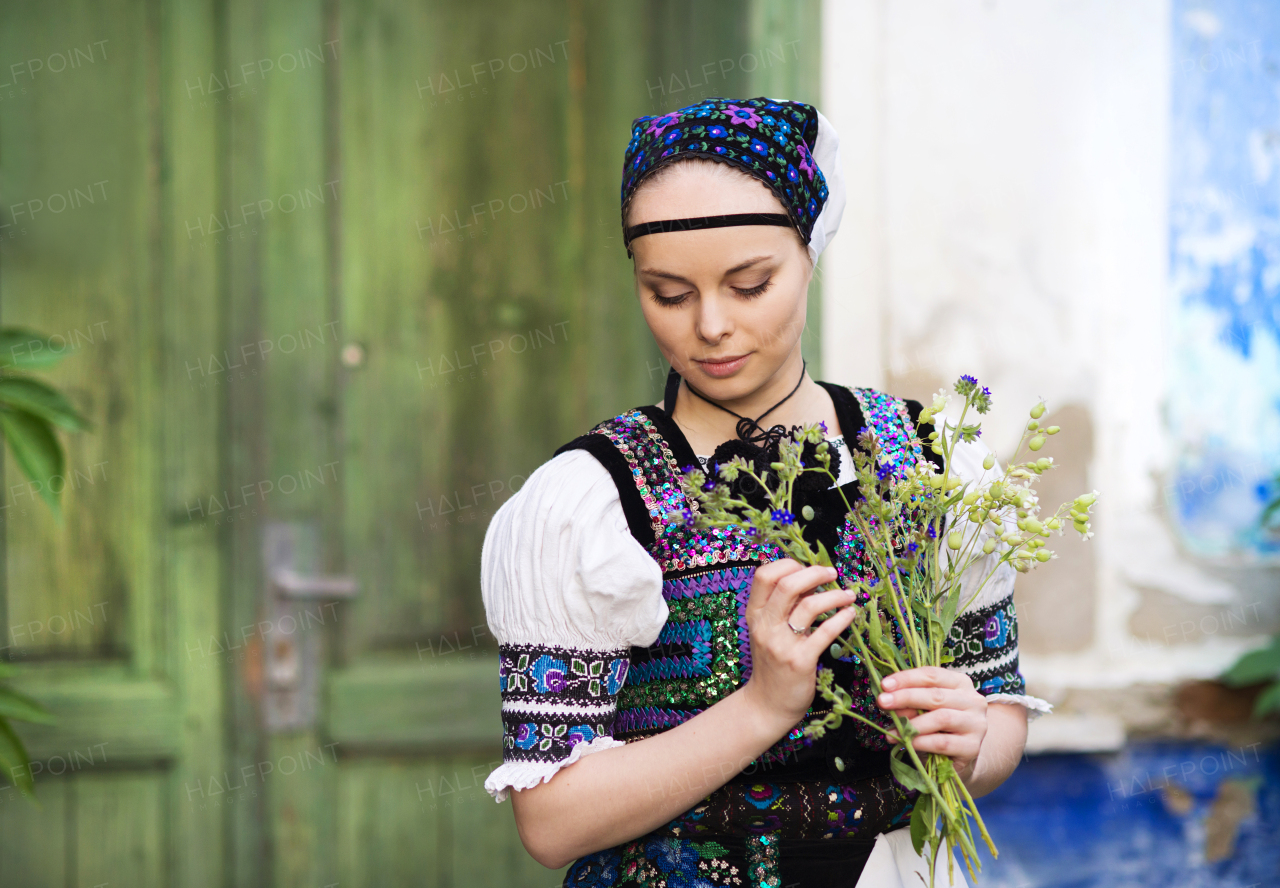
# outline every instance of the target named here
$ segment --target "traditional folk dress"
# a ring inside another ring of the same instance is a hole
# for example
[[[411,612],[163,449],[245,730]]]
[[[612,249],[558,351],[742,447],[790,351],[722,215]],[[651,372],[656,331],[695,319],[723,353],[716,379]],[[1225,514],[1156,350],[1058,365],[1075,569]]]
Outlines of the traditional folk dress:
[[[731,531],[692,529],[679,515],[696,509],[678,484],[682,469],[701,461],[664,408],[644,405],[602,423],[563,447],[494,515],[483,548],[482,591],[490,631],[499,643],[504,757],[484,785],[497,801],[546,780],[585,755],[654,736],[691,718],[747,683],[752,667],[745,610],[755,568],[782,553]],[[906,828],[915,798],[891,776],[884,736],[852,718],[820,739],[805,738],[804,725],[830,708],[819,694],[802,721],[722,787],[657,830],[573,861],[565,886],[752,886],[822,888],[840,885],[915,886],[928,865],[912,850]],[[827,546],[843,584],[871,577],[855,528],[847,521],[839,487],[852,503],[859,494],[848,447],[864,427],[878,435],[886,464],[896,473],[923,457],[913,430],[921,405],[874,391],[821,383],[832,399],[843,435],[829,440],[841,460],[835,488],[804,493],[816,516],[806,526]],[[1033,717],[1049,710],[1047,702],[1027,695],[1019,668],[1012,568],[1004,564],[957,619],[949,639],[956,661],[990,702],[1023,704]],[[836,660],[826,651],[820,660],[852,694],[862,715],[889,727],[890,717],[875,705],[864,667],[854,659]],[[982,480],[987,447],[977,442],[960,446],[952,465],[963,480]],[[963,578],[966,599],[998,559],[991,554]],[[942,863],[937,885],[947,884]]]

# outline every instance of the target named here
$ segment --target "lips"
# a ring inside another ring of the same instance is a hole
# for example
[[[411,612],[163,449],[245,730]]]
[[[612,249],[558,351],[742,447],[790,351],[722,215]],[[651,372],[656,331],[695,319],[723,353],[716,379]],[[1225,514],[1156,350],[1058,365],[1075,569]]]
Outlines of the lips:
[[[744,366],[750,356],[750,354],[732,357],[716,359],[695,359],[695,361],[707,375],[717,378],[723,378],[734,374]]]

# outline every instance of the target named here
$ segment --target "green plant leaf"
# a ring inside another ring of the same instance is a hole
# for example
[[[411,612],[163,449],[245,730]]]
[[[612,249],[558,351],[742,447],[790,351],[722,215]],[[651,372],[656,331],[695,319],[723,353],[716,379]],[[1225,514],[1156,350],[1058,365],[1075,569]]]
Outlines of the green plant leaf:
[[[0,403],[32,414],[68,431],[85,431],[91,428],[91,423],[81,415],[64,395],[41,381],[26,377],[9,376],[0,378]]]
[[[1223,682],[1232,686],[1244,686],[1280,677],[1280,636],[1275,636],[1268,646],[1245,654],[1220,677]]]
[[[0,409],[0,429],[8,443],[17,463],[29,480],[40,485],[40,495],[49,506],[56,519],[62,520],[57,494],[51,489],[51,479],[63,475],[65,463],[62,449],[48,422],[27,412],[9,409]]]
[[[891,755],[890,762],[893,775],[898,782],[909,789],[916,790],[928,796],[933,791],[926,777],[909,764],[901,760],[895,755]]]
[[[961,592],[961,585],[957,582],[950,592],[944,605],[940,620],[941,633],[944,640],[949,634],[954,622]]]
[[[57,363],[71,351],[65,345],[60,348],[56,347],[50,338],[24,327],[0,327],[0,368],[8,368],[31,369],[49,367]]]
[[[23,795],[31,797],[35,794],[29,766],[30,762],[28,755],[21,741],[5,719],[0,718],[0,766],[3,770],[4,777],[14,784]]]
[[[1254,716],[1259,718],[1267,715],[1272,712],[1280,712],[1280,682],[1276,682],[1267,687],[1255,702],[1254,711]]]
[[[36,723],[48,724],[55,721],[53,715],[39,703],[26,695],[7,687],[0,687],[0,718]]]
[[[927,838],[933,827],[936,817],[932,816],[934,807],[932,798],[928,796],[921,796],[917,801],[910,820],[910,834],[913,847],[917,855],[922,853]]]

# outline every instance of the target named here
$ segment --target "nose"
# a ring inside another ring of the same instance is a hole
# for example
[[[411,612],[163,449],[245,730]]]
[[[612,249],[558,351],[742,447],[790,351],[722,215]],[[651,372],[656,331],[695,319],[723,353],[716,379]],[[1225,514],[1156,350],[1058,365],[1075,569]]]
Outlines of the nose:
[[[695,331],[699,339],[705,343],[714,347],[733,333],[733,324],[730,307],[722,295],[714,291],[701,294],[697,305],[695,321]]]

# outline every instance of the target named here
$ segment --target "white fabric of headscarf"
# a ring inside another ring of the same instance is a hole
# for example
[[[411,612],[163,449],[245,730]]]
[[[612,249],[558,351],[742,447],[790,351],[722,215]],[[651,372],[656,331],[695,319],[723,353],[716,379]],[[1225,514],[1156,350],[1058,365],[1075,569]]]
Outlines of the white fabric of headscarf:
[[[818,111],[819,129],[813,152],[813,157],[827,184],[828,194],[826,201],[814,224],[808,246],[811,259],[815,265],[819,256],[837,232],[846,205],[846,190],[843,169],[840,156],[838,134],[828,119]]]

